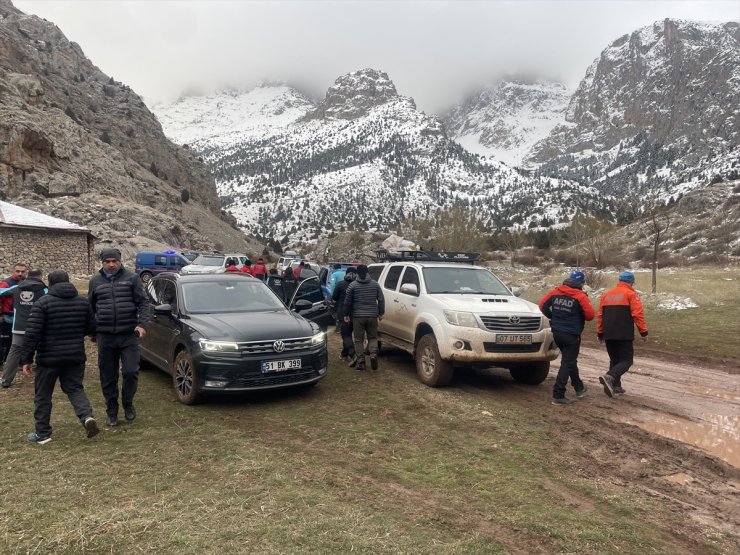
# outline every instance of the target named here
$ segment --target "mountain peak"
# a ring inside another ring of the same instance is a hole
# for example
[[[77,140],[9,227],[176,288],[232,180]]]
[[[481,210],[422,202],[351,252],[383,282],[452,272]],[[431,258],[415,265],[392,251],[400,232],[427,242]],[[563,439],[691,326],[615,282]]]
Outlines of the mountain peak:
[[[367,68],[340,76],[328,90],[324,99],[313,113],[308,116],[309,119],[354,119],[366,115],[370,109],[398,98],[395,86],[386,73],[375,69]]]

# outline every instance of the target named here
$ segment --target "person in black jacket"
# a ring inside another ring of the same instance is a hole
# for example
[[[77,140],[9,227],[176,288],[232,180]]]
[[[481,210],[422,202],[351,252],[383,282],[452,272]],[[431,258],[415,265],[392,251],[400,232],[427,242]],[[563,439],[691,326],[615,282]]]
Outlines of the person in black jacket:
[[[355,278],[356,272],[355,267],[349,267],[346,271],[344,278],[336,283],[332,296],[332,303],[336,311],[336,318],[339,323],[343,347],[340,356],[343,360],[347,357],[350,357],[350,366],[357,363],[352,335],[352,325],[351,318],[348,323],[344,318],[344,307],[347,289]]]
[[[89,438],[97,434],[99,430],[83,386],[84,371],[86,358],[84,340],[85,335],[95,335],[94,317],[88,301],[79,295],[75,287],[70,283],[68,274],[62,270],[55,270],[48,275],[49,293],[38,300],[33,306],[26,325],[22,350],[23,372],[31,373],[34,352],[36,357],[35,388],[35,432],[27,433],[27,441],[42,445],[51,441],[52,429],[50,423],[53,392],[58,378],[62,390],[68,397],[78,418],[83,425]]]
[[[385,308],[384,296],[378,283],[368,277],[368,266],[360,265],[357,269],[358,278],[348,287],[344,304],[344,322],[352,321],[356,356],[358,360],[356,364],[357,370],[365,371],[365,362],[364,339],[367,334],[368,349],[370,354],[371,368],[374,370],[378,368],[378,344],[377,337],[379,320],[383,320]]]
[[[118,249],[110,248],[102,251],[100,257],[102,266],[98,273],[91,278],[89,285],[88,299],[96,317],[99,373],[102,391],[106,401],[107,425],[111,427],[118,426],[118,385],[119,363],[122,377],[121,398],[126,420],[130,422],[135,419],[136,414],[133,402],[138,384],[139,362],[139,339],[144,337],[149,319],[149,303],[140,279],[136,274],[124,268],[121,262],[121,254]]]
[[[3,378],[1,384],[2,388],[8,388],[12,384],[21,362],[22,345],[25,332],[25,327],[33,305],[37,300],[48,292],[48,288],[41,279],[42,275],[41,270],[35,269],[28,272],[28,277],[16,285],[6,289],[0,289],[0,296],[11,296],[13,300],[13,308],[12,343],[3,368]]]

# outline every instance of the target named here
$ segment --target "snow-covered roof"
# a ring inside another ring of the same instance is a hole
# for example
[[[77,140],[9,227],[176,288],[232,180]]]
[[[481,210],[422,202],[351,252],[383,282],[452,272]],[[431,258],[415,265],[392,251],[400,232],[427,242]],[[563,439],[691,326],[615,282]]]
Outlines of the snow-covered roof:
[[[0,224],[28,227],[36,227],[40,228],[87,232],[88,229],[68,221],[58,218],[53,217],[6,202],[0,200]]]

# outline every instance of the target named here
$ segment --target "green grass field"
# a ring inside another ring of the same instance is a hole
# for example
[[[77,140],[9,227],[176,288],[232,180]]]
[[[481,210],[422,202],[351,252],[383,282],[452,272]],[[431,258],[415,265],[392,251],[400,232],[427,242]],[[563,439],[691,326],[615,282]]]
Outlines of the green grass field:
[[[223,400],[190,408],[175,401],[168,375],[154,370],[141,372],[137,421],[87,440],[60,390],[55,395],[53,442],[44,446],[28,445],[23,437],[33,424],[32,384],[28,378],[19,386],[0,392],[0,468],[0,553],[509,553],[672,553],[677,549],[673,532],[684,519],[648,497],[578,477],[577,462],[558,461],[546,417],[486,393],[474,394],[454,388],[437,390],[419,384],[407,359],[400,355],[377,373],[360,373],[332,361],[329,377],[311,391]],[[100,420],[103,405],[95,369],[90,368],[85,384]],[[696,552],[715,552],[709,543],[696,546]],[[331,359],[336,362],[337,339],[333,337]]]

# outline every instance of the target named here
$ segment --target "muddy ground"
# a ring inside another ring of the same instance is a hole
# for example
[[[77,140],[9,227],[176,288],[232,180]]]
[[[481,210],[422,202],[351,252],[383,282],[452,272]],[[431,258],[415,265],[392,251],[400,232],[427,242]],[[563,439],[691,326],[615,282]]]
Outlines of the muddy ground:
[[[582,377],[588,388],[587,398],[565,407],[550,405],[550,397],[560,359],[553,362],[550,376],[542,385],[533,387],[513,383],[507,371],[498,369],[457,372],[454,387],[464,388],[474,394],[502,396],[510,402],[524,406],[534,414],[551,422],[550,432],[563,448],[552,456],[576,464],[582,477],[593,480],[596,484],[605,482],[650,497],[675,512],[689,515],[696,524],[695,530],[682,529],[681,534],[695,537],[697,541],[712,535],[715,528],[733,537],[731,544],[740,546],[740,376],[734,366],[704,367],[692,362],[683,364],[680,357],[664,353],[661,359],[636,356],[634,365],[622,381],[627,394],[613,399],[606,396],[597,379],[609,366],[605,348],[582,347],[579,363]],[[413,363],[409,356],[399,351],[385,351],[383,358],[392,366],[405,367]],[[576,398],[569,385],[568,396]]]

